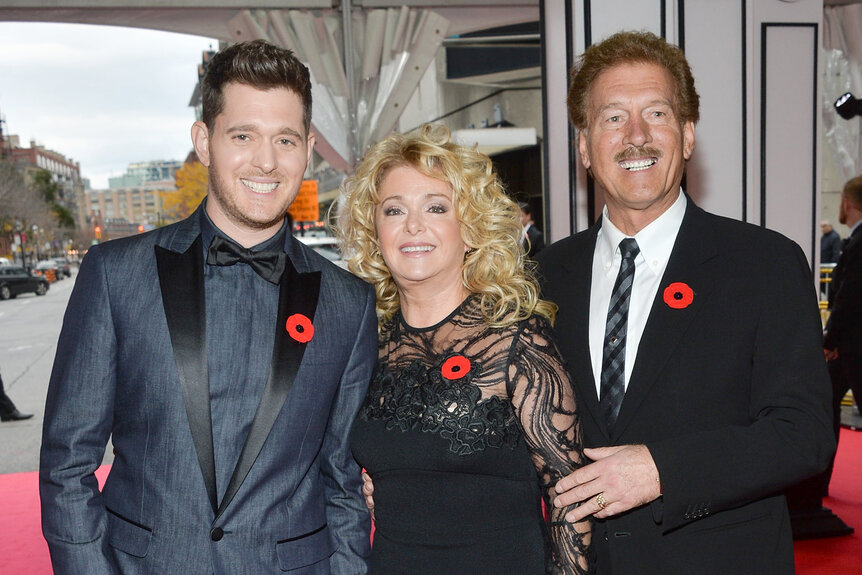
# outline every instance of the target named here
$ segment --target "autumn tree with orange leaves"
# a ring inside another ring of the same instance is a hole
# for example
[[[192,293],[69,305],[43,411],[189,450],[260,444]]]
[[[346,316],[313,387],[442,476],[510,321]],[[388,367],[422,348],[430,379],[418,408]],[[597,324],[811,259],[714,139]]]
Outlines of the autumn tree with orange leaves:
[[[204,165],[198,162],[191,162],[183,165],[176,173],[176,190],[162,192],[162,207],[167,221],[176,221],[188,217],[197,207],[207,193],[208,185],[208,170]]]

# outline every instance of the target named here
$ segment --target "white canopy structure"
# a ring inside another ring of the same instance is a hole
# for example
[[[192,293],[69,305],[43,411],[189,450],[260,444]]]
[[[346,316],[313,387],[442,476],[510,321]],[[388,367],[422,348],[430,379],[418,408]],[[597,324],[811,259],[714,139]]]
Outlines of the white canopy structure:
[[[228,23],[235,42],[264,39],[295,51],[309,67],[313,83],[313,124],[316,132],[318,152],[336,169],[348,172],[366,147],[391,131],[403,109],[435,55],[449,28],[448,20],[429,10],[403,7],[365,11],[242,10]]]

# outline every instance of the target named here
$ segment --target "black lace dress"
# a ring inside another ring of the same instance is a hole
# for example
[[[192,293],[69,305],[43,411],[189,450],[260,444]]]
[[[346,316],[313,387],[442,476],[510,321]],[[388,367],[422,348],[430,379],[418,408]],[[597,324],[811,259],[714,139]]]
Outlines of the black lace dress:
[[[544,522],[540,501],[544,497],[547,503],[557,480],[580,465],[583,458],[572,387],[545,319],[536,317],[502,329],[489,328],[479,310],[479,297],[471,296],[445,320],[430,328],[416,329],[407,325],[399,313],[380,333],[378,361],[367,397],[354,425],[352,445],[355,458],[367,469],[374,483],[376,529],[369,570],[372,575],[407,574],[412,575],[586,573],[590,522],[568,525],[563,520],[564,511],[550,507],[550,525]]]

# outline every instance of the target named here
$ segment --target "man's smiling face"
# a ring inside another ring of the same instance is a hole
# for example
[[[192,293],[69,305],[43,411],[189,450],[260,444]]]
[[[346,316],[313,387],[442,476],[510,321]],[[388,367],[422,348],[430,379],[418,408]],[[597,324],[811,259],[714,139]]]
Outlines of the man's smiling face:
[[[611,221],[625,233],[633,235],[664,212],[677,199],[686,162],[694,148],[694,124],[690,122],[680,123],[675,108],[675,89],[672,76],[665,68],[656,64],[636,63],[616,65],[601,73],[590,87],[588,96],[589,126],[579,134],[579,148],[584,165],[606,192],[606,202]]]
[[[224,110],[217,116],[211,133],[202,122],[196,122],[191,133],[200,161],[209,168],[209,197],[206,210],[215,224],[238,242],[243,234],[278,231],[288,207],[296,197],[307,165],[310,160],[314,139],[305,132],[302,103],[299,96],[286,88],[259,89],[248,85],[234,83],[224,86]]]

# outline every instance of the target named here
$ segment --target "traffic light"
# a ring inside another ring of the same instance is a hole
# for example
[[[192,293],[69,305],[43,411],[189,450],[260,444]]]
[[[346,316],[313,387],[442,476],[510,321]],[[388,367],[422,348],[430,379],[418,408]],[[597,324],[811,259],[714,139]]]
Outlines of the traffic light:
[[[102,228],[99,226],[95,226],[94,230],[96,239],[101,239],[102,235]]]

